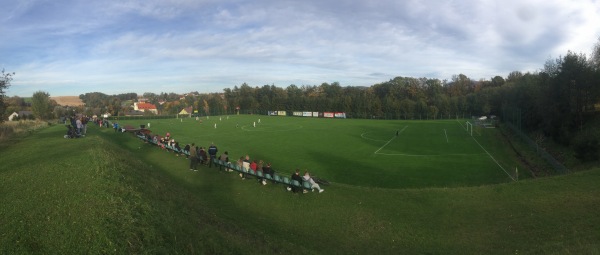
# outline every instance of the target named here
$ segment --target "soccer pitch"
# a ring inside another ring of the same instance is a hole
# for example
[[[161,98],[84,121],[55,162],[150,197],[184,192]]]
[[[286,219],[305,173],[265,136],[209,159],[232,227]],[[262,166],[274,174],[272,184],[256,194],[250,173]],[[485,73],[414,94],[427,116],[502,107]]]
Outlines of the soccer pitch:
[[[288,176],[297,168],[308,171],[335,184],[382,188],[410,188],[474,186],[514,181],[514,171],[518,164],[518,160],[511,156],[510,149],[497,140],[499,130],[493,129],[482,129],[473,137],[466,131],[465,120],[428,120],[424,121],[340,119],[254,115],[232,115],[203,117],[198,120],[194,118],[151,120],[137,120],[117,121],[122,125],[129,124],[135,126],[150,123],[150,129],[153,134],[164,135],[169,132],[173,138],[180,142],[182,148],[187,143],[195,143],[199,146],[207,147],[213,142],[219,149],[219,154],[228,150],[232,162],[242,156],[249,155],[251,159],[271,162],[277,173]]]

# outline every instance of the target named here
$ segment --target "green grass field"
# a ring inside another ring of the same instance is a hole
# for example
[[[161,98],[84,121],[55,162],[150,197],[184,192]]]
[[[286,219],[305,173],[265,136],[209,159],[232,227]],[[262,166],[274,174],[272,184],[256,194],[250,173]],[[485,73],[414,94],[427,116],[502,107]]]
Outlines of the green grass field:
[[[186,137],[184,130],[189,129],[176,122],[153,123],[151,128],[157,132],[167,130],[182,141],[205,142],[207,146],[213,140],[222,150],[231,150],[233,155],[247,154],[272,160],[276,166],[285,166],[289,173],[296,164],[311,169],[334,182],[321,194],[293,194],[284,190],[281,185],[260,185],[255,180],[242,180],[233,173],[220,172],[202,166],[198,172],[188,171],[188,160],[143,143],[128,133],[116,133],[109,129],[91,128],[84,139],[64,139],[65,127],[57,124],[0,148],[0,254],[600,254],[600,168],[562,176],[514,181],[502,176],[497,163],[481,160],[488,177],[472,177],[470,182],[453,176],[442,169],[450,169],[448,158],[380,155],[376,153],[407,154],[449,152],[438,149],[427,152],[424,147],[407,148],[399,141],[421,122],[356,121],[358,127],[348,127],[352,120],[309,120],[291,118],[271,123],[271,119],[262,118],[263,131],[250,131],[249,123],[241,123],[237,130],[234,123],[229,129],[224,123],[218,129],[195,125],[195,133]],[[405,171],[401,164],[433,165],[428,161],[439,160],[440,167],[429,166],[438,172],[436,182],[416,179],[409,185],[391,171]],[[508,150],[500,148],[501,141],[483,134],[476,139],[500,164],[509,164]],[[428,132],[415,132],[444,148],[445,135],[441,143],[433,138],[441,129],[434,126]],[[448,135],[448,142],[460,137],[460,132],[450,135],[451,122],[440,122]],[[482,154],[472,145],[468,148],[456,148],[450,152]],[[320,130],[329,132],[333,138],[320,142],[323,136],[310,136]],[[388,177],[373,174],[371,170],[388,171]],[[286,138],[300,131],[306,138]],[[342,154],[363,155],[355,160]],[[425,131],[433,123],[425,123],[419,129]],[[395,139],[395,131],[409,126]],[[269,142],[289,145],[277,148]],[[308,145],[318,141],[317,149]],[[328,150],[340,150],[339,152],[326,153]],[[343,142],[344,137],[355,142]]]
[[[180,119],[152,120],[150,124],[152,132],[159,135],[164,135],[168,132],[181,143],[194,143],[207,147],[212,141],[223,151],[227,150],[232,159],[248,154],[254,159],[273,163],[273,168],[287,174],[291,173],[295,168],[306,169],[333,182],[359,186],[388,188],[449,187],[472,186],[513,181],[515,167],[519,167],[519,162],[502,142],[496,129],[483,129],[473,139],[465,129],[464,121],[451,120],[433,121],[384,121],[345,119],[325,119],[294,117],[283,117],[242,115],[238,116],[201,118],[202,122],[187,118]],[[147,121],[121,121],[121,125],[131,125],[137,127],[141,124],[148,125]]]

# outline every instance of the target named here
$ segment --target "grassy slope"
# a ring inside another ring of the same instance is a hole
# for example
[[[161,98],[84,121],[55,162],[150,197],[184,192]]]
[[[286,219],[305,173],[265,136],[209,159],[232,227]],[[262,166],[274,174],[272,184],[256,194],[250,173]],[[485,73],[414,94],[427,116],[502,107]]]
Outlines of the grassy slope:
[[[293,195],[277,185],[260,186],[251,180],[242,181],[233,174],[214,171],[204,168],[195,173],[187,170],[187,161],[139,142],[125,134],[116,134],[109,130],[92,129],[85,139],[69,140],[61,138],[64,127],[57,126],[44,130],[0,152],[0,253],[136,253],[316,253],[331,254],[366,253],[497,254],[518,253],[600,253],[600,217],[598,213],[600,202],[600,169],[563,176],[505,184],[458,188],[393,189],[367,188],[335,183],[322,194]]]

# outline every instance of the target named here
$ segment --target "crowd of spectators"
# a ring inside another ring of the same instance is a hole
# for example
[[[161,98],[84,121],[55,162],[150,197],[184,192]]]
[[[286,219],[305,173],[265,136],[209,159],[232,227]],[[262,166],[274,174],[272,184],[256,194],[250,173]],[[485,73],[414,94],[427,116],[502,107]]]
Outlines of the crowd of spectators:
[[[198,165],[204,165],[211,169],[213,165],[217,166],[216,160],[218,159],[228,165],[233,164],[229,160],[229,153],[226,151],[219,156],[217,156],[219,150],[215,144],[211,143],[207,149],[194,143],[186,144],[182,149],[179,143],[168,133],[164,136],[153,134],[149,132],[144,132],[144,128],[136,131],[136,135],[144,137],[147,143],[151,141],[160,148],[168,152],[173,153],[177,156],[185,156],[185,158],[190,160],[189,171],[198,171]],[[275,177],[275,172],[270,161],[266,163],[262,160],[251,160],[249,154],[241,157],[235,163],[242,171],[238,174],[242,180],[248,179],[249,173],[253,176],[257,176],[257,171],[262,171],[263,177],[256,177],[257,181],[263,185],[267,185],[268,181],[264,176],[268,174]],[[311,191],[318,190],[319,194],[324,191],[314,179],[310,175],[308,171],[305,171],[303,176],[300,176],[300,169],[296,169],[294,173],[291,175],[291,179],[300,182],[298,183],[309,182]],[[286,187],[286,189],[295,193],[308,193],[306,189],[292,185]],[[119,128],[117,123],[114,123],[116,132]],[[234,171],[226,167],[223,171]]]
[[[87,132],[87,125],[90,120],[89,116],[83,115],[71,115],[73,116],[66,117],[62,117],[61,119],[64,123],[66,125],[67,131],[64,137],[65,138],[76,138],[85,137],[85,136]]]

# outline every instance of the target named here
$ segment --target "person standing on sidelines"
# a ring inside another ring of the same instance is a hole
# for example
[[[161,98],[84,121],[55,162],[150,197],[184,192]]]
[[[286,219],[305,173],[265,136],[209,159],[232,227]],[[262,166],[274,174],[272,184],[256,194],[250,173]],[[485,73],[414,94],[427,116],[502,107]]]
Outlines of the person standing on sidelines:
[[[190,162],[190,170],[193,171],[197,171],[198,160],[197,155],[197,150],[195,144],[196,143],[192,143],[189,150]]]
[[[215,164],[216,157],[218,150],[218,148],[213,144],[215,143],[211,143],[211,144],[208,149],[208,153],[210,158],[208,164],[210,169],[214,163]]]

